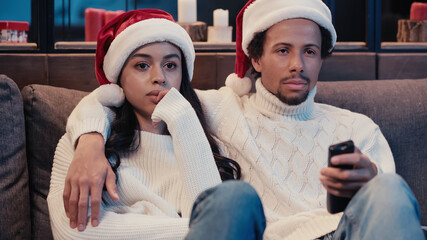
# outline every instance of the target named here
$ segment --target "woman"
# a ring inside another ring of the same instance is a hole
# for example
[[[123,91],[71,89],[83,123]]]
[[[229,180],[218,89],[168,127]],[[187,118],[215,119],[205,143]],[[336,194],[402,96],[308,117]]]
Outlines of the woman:
[[[160,10],[135,10],[123,14],[109,22],[99,33],[96,55],[96,76],[102,86],[84,98],[81,102],[97,100],[106,105],[113,99],[122,94],[120,85],[126,98],[123,103],[115,103],[108,117],[115,119],[111,126],[111,134],[106,143],[106,155],[117,175],[118,199],[112,199],[107,193],[103,193],[102,206],[103,210],[99,221],[92,221],[92,226],[86,226],[85,215],[80,214],[77,219],[71,217],[77,211],[71,207],[78,199],[89,195],[90,190],[64,184],[68,169],[72,160],[77,136],[73,136],[73,129],[68,129],[58,144],[54,159],[48,203],[54,238],[64,239],[181,239],[187,235],[187,239],[196,239],[207,234],[212,237],[218,238],[233,237],[228,228],[245,238],[249,236],[258,238],[262,237],[265,221],[260,201],[254,190],[246,184],[240,183],[222,184],[214,188],[221,180],[239,178],[240,170],[236,162],[219,156],[219,148],[206,129],[200,102],[190,85],[195,55],[191,40],[185,30],[175,23],[170,15]],[[227,208],[250,208],[244,215],[241,211],[234,216]],[[212,227],[212,221],[216,224],[228,219],[226,227],[217,224],[224,234],[214,234],[221,232]],[[212,194],[222,195],[221,200],[207,201]],[[247,231],[249,235],[241,234],[240,229],[248,228],[253,230]],[[87,110],[87,115],[104,114]],[[214,211],[203,212],[203,208],[214,208]],[[221,213],[220,218],[211,212]],[[92,126],[92,122],[88,121],[86,126]],[[197,200],[197,195],[205,191]],[[190,214],[192,218],[188,229]],[[196,202],[192,212],[192,204]]]

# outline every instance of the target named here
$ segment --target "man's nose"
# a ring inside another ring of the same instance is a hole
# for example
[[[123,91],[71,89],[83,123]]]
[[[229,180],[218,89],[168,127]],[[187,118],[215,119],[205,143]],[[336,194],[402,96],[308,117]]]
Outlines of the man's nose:
[[[294,54],[291,56],[290,67],[290,71],[292,72],[296,72],[300,73],[304,72],[304,62],[303,57],[299,54]]]

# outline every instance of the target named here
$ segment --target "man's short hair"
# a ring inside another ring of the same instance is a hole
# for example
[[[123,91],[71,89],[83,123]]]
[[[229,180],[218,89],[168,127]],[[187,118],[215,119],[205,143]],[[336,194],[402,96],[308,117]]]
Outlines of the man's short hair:
[[[248,46],[249,62],[252,58],[256,60],[260,59],[263,54],[263,49],[265,41],[267,29],[266,31],[256,33],[251,41]],[[330,32],[325,28],[319,25],[318,24],[321,34],[321,58],[324,59],[331,55],[333,50],[329,51],[329,49],[332,49],[332,38]],[[251,73],[255,78],[256,79],[260,77],[261,77],[261,73],[256,71],[252,65],[252,61],[251,64]]]

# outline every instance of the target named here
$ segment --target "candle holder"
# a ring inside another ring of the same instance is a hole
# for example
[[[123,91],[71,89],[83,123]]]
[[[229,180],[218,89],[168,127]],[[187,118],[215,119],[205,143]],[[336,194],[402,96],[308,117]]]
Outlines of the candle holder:
[[[206,23],[201,21],[196,21],[198,22],[190,23],[184,23],[178,22],[179,25],[185,29],[190,36],[193,42],[206,41],[207,41],[207,25]]]
[[[411,3],[410,15],[410,19],[398,19],[398,25],[397,42],[427,42],[427,3],[415,2]]]
[[[397,41],[400,42],[427,42],[427,20],[417,20],[399,19],[398,22],[398,26]]]
[[[232,27],[230,26],[209,26],[208,29],[208,42],[227,43],[231,43],[232,41]]]

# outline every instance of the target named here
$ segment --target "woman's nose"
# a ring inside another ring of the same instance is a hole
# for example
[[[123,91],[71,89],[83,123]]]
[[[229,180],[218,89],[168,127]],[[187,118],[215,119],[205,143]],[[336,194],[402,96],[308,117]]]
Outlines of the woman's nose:
[[[166,84],[166,80],[165,75],[161,67],[154,67],[153,69],[152,76],[152,80],[153,84],[157,84],[162,85]]]

